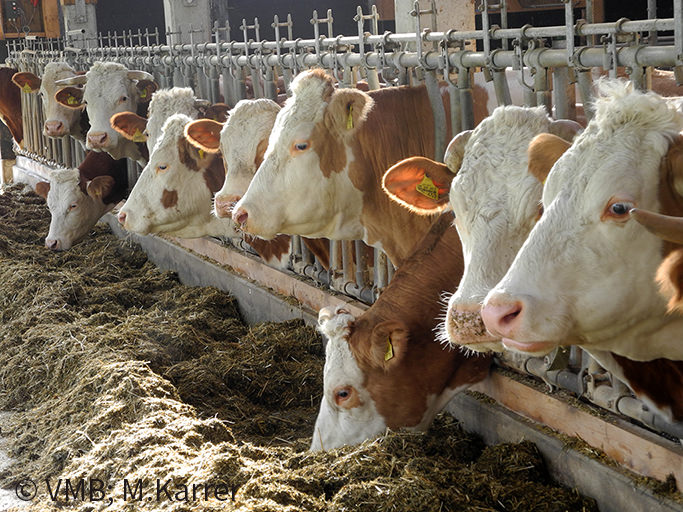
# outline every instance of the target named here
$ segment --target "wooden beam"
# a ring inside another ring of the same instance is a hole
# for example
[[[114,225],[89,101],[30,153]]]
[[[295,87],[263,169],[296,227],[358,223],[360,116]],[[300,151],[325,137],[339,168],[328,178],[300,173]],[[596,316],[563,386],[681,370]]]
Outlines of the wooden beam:
[[[57,38],[61,37],[61,28],[59,18],[59,12],[57,0],[43,0],[43,24],[45,31],[45,37],[50,38]]]

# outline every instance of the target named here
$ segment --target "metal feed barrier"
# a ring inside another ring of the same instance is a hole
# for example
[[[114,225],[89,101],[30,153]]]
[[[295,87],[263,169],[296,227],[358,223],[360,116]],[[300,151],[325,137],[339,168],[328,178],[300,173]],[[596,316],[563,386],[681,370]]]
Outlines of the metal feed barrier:
[[[352,87],[359,78],[366,79],[371,89],[378,89],[381,83],[391,85],[425,83],[432,98],[438,98],[439,80],[445,81],[450,92],[451,122],[456,131],[474,127],[474,115],[471,71],[478,67],[493,84],[499,104],[511,104],[505,69],[521,70],[526,105],[544,105],[559,118],[575,118],[575,100],[570,86],[576,85],[589,120],[593,68],[600,68],[613,77],[622,65],[639,88],[645,87],[648,66],[672,67],[679,82],[683,79],[683,0],[674,0],[675,18],[593,23],[575,19],[571,1],[564,1],[565,25],[542,27],[501,28],[489,22],[494,8],[502,13],[501,26],[507,27],[506,0],[492,6],[482,0],[482,30],[437,32],[433,30],[435,7],[421,9],[418,1],[414,5],[415,32],[378,34],[378,16],[374,6],[367,16],[359,6],[356,18],[359,33],[351,36],[334,35],[332,11],[324,19],[312,12],[313,38],[293,40],[291,15],[283,22],[274,15],[275,41],[260,40],[258,18],[250,25],[243,19],[237,42],[229,24],[214,26],[212,42],[196,42],[190,26],[190,44],[174,43],[180,33],[166,32],[167,44],[160,44],[160,31],[108,33],[89,40],[79,33],[48,40],[30,38],[8,41],[9,65],[41,75],[47,62],[65,60],[78,70],[86,70],[96,61],[117,61],[131,69],[142,69],[154,75],[161,87],[192,86],[199,96],[215,102],[222,98],[231,106],[247,95],[247,80],[250,76],[254,97],[276,98],[278,77],[288,86],[297,73],[316,66],[328,69],[342,87]],[[657,431],[683,439],[683,424],[664,422],[631,394],[625,386],[605,372],[586,353],[573,346],[543,358],[505,354],[499,364],[539,377],[550,386],[563,388],[601,407],[629,417]],[[360,241],[331,242],[331,270],[325,271],[296,236],[290,269],[315,281],[318,285],[338,291],[370,304],[389,282],[394,270],[383,252],[377,249],[368,262],[367,247]],[[38,96],[22,93],[25,146],[19,153],[53,166],[74,166],[84,157],[80,146],[71,140],[52,140],[42,136],[43,108]],[[437,158],[442,156],[447,144],[445,128],[446,113],[440,101],[433,101]],[[140,171],[130,164],[131,184]],[[240,241],[231,242],[236,250],[248,250]],[[432,29],[422,24],[425,17],[431,18]],[[327,35],[321,35],[321,26],[327,28]]]

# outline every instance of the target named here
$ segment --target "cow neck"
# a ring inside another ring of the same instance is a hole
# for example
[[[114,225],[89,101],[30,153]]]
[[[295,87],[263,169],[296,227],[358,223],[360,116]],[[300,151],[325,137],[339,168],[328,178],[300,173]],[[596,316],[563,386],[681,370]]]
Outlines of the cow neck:
[[[78,168],[79,172],[79,184],[81,189],[86,192],[88,182],[99,176],[111,176],[114,180],[115,184],[110,194],[103,198],[103,204],[110,204],[117,203],[124,198],[127,187],[127,159],[123,158],[115,161],[108,153],[102,152],[89,151],[86,155],[84,160]]]
[[[419,155],[433,157],[434,149],[434,127],[430,104],[425,86],[390,88],[369,92],[375,103],[367,118],[350,141],[354,159],[349,165],[349,177],[353,185],[363,193],[363,206],[360,220],[366,232],[365,241],[371,245],[380,244],[395,265],[401,265],[412,249],[427,231],[434,220],[434,217],[420,217],[394,202],[381,189],[381,182],[384,172],[396,163],[406,158]]]
[[[679,421],[683,420],[683,361],[675,361],[661,358],[649,361],[635,361],[616,354],[612,354],[622,373],[623,379],[639,398],[645,398],[655,404],[657,408],[663,411],[670,407],[674,420]]]
[[[0,112],[5,123],[9,129],[14,139],[19,143],[23,140],[23,129],[21,107],[21,98],[20,89],[13,84],[11,80],[13,75],[18,72],[16,69],[5,67],[0,67],[0,84],[2,84],[2,95],[0,98]]]
[[[316,257],[325,270],[329,270],[330,248],[330,241],[324,238],[314,239],[304,237],[300,237],[302,242]]]
[[[668,153],[662,158],[659,169],[659,183],[658,196],[661,207],[661,213],[665,215],[679,217],[683,217],[683,200],[677,193],[674,186],[674,175],[671,163],[670,155]],[[664,241],[662,247],[662,255],[665,259],[673,250],[681,248],[681,245],[672,242]],[[678,135],[671,142],[670,146],[677,145],[674,151],[683,152],[683,136]]]
[[[71,137],[82,144],[85,148],[86,135],[90,129],[90,123],[87,111],[83,109],[78,119],[78,123],[73,127],[70,133]]]
[[[203,176],[206,184],[212,194],[214,194],[221,190],[225,181],[226,172],[224,162],[222,156],[213,154],[210,157],[209,165],[203,170]]]
[[[486,376],[491,360],[489,356],[468,358],[462,352],[444,347],[436,340],[434,331],[443,315],[444,306],[440,296],[444,290],[453,291],[461,278],[464,266],[460,241],[456,230],[452,225],[453,215],[449,212],[440,217],[396,274],[387,288],[372,307],[356,321],[349,343],[366,376],[364,385],[374,399],[379,413],[386,419],[389,427],[416,426],[423,421],[425,399],[435,398],[448,388],[452,389],[481,380]],[[398,319],[404,322],[410,334],[406,353],[390,372],[369,364],[368,339],[373,327],[382,322]],[[400,403],[391,403],[381,397],[400,396]]]
[[[282,257],[289,254],[291,245],[291,237],[288,235],[278,235],[271,240],[266,240],[244,233],[243,238],[259,255],[265,262],[280,261]]]

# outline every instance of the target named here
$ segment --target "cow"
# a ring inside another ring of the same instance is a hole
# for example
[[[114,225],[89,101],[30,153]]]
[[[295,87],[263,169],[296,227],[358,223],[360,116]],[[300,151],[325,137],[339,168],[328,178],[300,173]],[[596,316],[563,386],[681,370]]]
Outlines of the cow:
[[[116,62],[95,62],[89,71],[84,76],[78,76],[56,81],[57,85],[64,87],[55,94],[57,101],[66,107],[76,110],[86,110],[91,125],[86,135],[86,148],[95,151],[105,151],[116,159],[127,157],[144,165],[148,156],[144,147],[140,147],[137,142],[127,140],[111,127],[110,118],[116,113],[128,111],[145,111],[153,93],[158,87],[152,75],[144,71],[130,70]],[[80,85],[84,88],[74,87]]]
[[[51,215],[51,221],[48,235],[44,243],[48,249],[56,251],[68,250],[75,243],[86,235],[104,213],[111,210],[124,196],[127,189],[127,164],[125,159],[114,160],[106,153],[90,151],[77,169],[65,169],[52,171],[50,182],[40,181],[36,187],[37,193],[46,199]]]
[[[398,266],[428,229],[434,218],[419,218],[389,200],[381,190],[380,183],[383,172],[399,160],[412,155],[434,155],[434,126],[429,98],[425,86],[387,88],[367,93],[354,89],[335,89],[333,80],[320,69],[302,73],[291,84],[293,95],[278,114],[263,161],[247,190],[233,210],[232,218],[248,232],[267,239],[279,233],[296,234],[313,238],[323,237],[335,240],[362,239],[369,245],[383,248],[393,263]]]
[[[470,356],[444,346],[435,339],[433,331],[442,315],[441,291],[445,287],[455,288],[464,269],[461,244],[456,230],[452,227],[453,215],[446,211],[434,224],[397,271],[391,282],[372,307],[356,318],[341,307],[321,309],[319,313],[319,330],[327,340],[322,400],[313,435],[311,450],[326,450],[361,442],[384,432],[386,428],[397,429],[425,430],[436,415],[456,393],[487,377],[492,359],[487,355]]]
[[[631,221],[629,211],[636,207],[676,216],[683,216],[683,204],[680,200],[683,138],[679,133],[683,125],[683,117],[676,107],[657,94],[635,91],[625,82],[604,80],[599,86],[600,96],[595,103],[596,115],[585,131],[554,164],[543,190],[544,214],[532,230],[504,277],[487,295],[482,312],[484,323],[491,333],[502,338],[506,347],[528,353],[546,353],[559,345],[579,344],[593,354],[607,352],[636,361],[664,359],[683,360],[683,344],[677,342],[683,328],[683,316],[667,312],[665,300],[658,292],[654,277],[661,262],[677,245],[664,242]]]
[[[21,107],[21,98],[19,90],[12,85],[12,77],[17,73],[16,69],[8,67],[0,67],[0,119],[8,128],[14,140],[21,146],[23,142],[23,127]]]
[[[553,121],[542,107],[527,107],[507,106],[498,108],[473,131],[462,132],[449,145],[444,164],[422,157],[414,157],[398,163],[384,174],[382,185],[391,198],[422,215],[432,215],[450,205],[453,210],[466,257],[462,281],[450,299],[443,334],[444,341],[476,351],[501,350],[500,340],[487,333],[478,314],[485,296],[504,274],[520,246],[538,218],[538,204],[541,196],[542,180],[528,172],[527,150],[532,139],[540,133],[558,133],[570,140],[582,126],[572,121]],[[442,194],[432,195],[425,188],[426,183],[441,190]]]
[[[70,136],[81,143],[85,148],[85,136],[90,126],[87,115],[82,109],[67,108],[56,101],[55,95],[60,87],[55,83],[60,80],[83,75],[84,73],[75,71],[67,62],[50,62],[45,66],[42,79],[31,72],[19,72],[13,75],[12,80],[21,91],[28,93],[38,93],[42,100],[45,117],[43,128],[43,135],[52,138],[59,138]]]

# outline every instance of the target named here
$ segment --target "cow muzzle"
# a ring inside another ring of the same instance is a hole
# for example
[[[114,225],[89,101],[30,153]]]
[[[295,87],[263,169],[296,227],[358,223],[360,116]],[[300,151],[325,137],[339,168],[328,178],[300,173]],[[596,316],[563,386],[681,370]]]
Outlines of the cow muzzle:
[[[109,135],[105,132],[94,132],[88,134],[87,138],[88,144],[92,149],[103,149],[109,145]]]
[[[242,198],[238,195],[217,195],[215,198],[215,215],[220,218],[229,218],[232,216],[234,207],[237,202]]]
[[[482,343],[487,345],[487,350],[489,344],[499,341],[500,338],[492,335],[488,332],[480,314],[481,304],[454,304],[448,307],[445,326],[449,344],[456,346],[465,345],[475,350],[478,350],[477,345]]]
[[[46,136],[51,137],[61,137],[66,135],[66,129],[62,121],[46,121],[44,124],[44,132]]]
[[[53,251],[58,251],[62,250],[62,245],[60,240],[58,239],[51,239],[47,238],[45,241],[45,246],[49,249]]]

